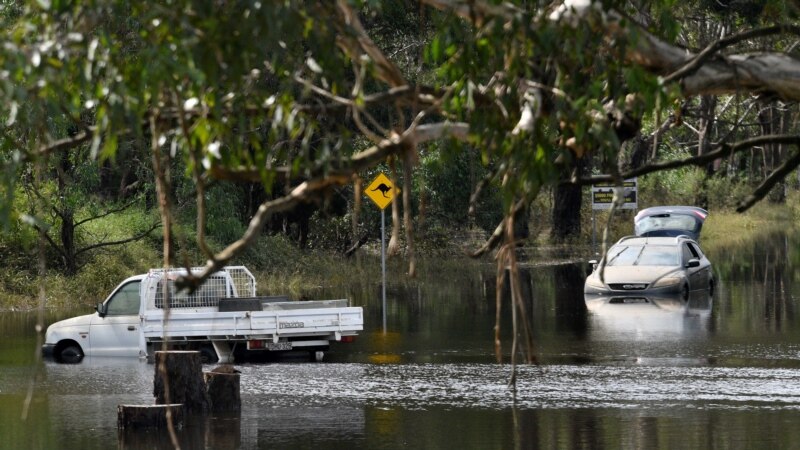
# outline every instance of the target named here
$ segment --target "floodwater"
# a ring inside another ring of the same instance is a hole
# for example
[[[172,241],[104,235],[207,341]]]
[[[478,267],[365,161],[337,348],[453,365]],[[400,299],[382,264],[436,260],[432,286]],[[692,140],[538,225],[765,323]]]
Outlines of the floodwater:
[[[365,308],[367,328],[355,343],[337,345],[323,363],[310,363],[300,358],[240,364],[243,410],[238,417],[214,417],[189,421],[178,434],[183,448],[234,449],[299,448],[439,449],[616,448],[795,448],[800,446],[800,235],[775,234],[709,254],[719,286],[713,298],[699,291],[687,303],[665,299],[587,309],[582,293],[585,264],[522,268],[523,286],[535,336],[538,366],[518,366],[516,391],[509,388],[510,364],[496,364],[493,347],[495,267],[473,263],[429,265],[418,281],[393,281],[388,288],[387,330],[382,329],[380,286],[373,280],[362,280],[326,294],[346,297]],[[117,405],[152,403],[154,365],[132,359],[88,358],[78,365],[35,364],[35,313],[0,313],[0,448],[43,449],[171,448],[166,432],[117,432]],[[47,323],[79,312],[48,312]],[[32,393],[26,420],[21,419],[29,389]],[[501,327],[507,339],[511,325],[505,319]],[[503,342],[507,362],[510,341]]]

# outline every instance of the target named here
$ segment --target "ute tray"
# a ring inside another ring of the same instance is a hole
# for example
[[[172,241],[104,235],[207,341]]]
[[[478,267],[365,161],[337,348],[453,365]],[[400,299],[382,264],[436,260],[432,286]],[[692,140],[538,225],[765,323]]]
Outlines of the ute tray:
[[[286,302],[291,300],[286,296],[265,296],[263,297],[226,298],[219,299],[219,312],[245,311],[263,311],[265,303]]]

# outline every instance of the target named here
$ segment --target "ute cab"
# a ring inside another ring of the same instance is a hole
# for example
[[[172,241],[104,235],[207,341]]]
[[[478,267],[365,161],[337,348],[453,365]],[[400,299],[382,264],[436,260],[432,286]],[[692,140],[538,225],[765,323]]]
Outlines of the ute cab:
[[[635,232],[636,236],[647,237],[674,237],[685,235],[696,241],[699,240],[701,229],[708,215],[707,211],[699,207],[683,206],[660,206],[645,209],[639,212],[634,218]]]

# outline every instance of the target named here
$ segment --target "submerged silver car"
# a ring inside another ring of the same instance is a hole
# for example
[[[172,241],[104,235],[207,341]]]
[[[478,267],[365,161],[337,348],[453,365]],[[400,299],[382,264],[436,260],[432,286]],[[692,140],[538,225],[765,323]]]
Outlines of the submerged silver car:
[[[701,250],[697,242],[685,235],[674,237],[653,237],[631,236],[620,239],[607,253],[605,258],[595,268],[585,281],[584,292],[586,296],[680,296],[686,301],[693,290],[707,290],[713,295],[715,281],[710,263]]]

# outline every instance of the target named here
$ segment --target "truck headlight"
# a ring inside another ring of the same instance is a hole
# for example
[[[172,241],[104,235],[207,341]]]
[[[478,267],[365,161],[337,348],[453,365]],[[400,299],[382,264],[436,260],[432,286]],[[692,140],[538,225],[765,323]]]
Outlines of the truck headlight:
[[[654,288],[672,286],[680,284],[683,280],[679,277],[664,277],[655,282],[652,287]]]

